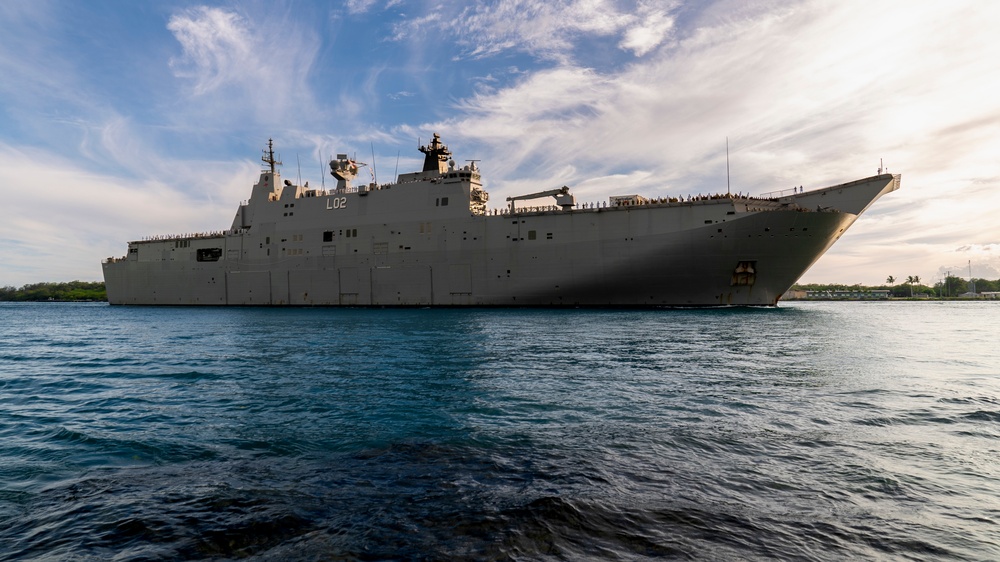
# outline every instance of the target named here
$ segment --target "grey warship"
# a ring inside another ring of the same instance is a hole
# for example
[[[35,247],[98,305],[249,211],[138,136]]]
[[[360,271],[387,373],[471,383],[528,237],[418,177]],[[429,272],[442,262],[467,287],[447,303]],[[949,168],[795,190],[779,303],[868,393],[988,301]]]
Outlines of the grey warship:
[[[900,187],[900,175],[887,173],[818,189],[792,189],[753,197],[729,194],[648,199],[639,195],[613,195],[603,202],[579,204],[567,186],[507,198],[507,204],[490,210],[476,162],[459,167],[437,133],[428,143],[418,148],[424,155],[423,170],[399,175],[394,183],[353,185],[361,164],[340,153],[329,164],[336,188],[313,189],[281,179],[271,140],[262,158],[265,164],[248,201],[240,205],[230,228],[219,232],[179,236],[157,236],[129,242],[127,254],[102,261],[108,299],[111,305],[359,306],[529,306],[566,307],[775,306],[783,295],[879,197]],[[517,207],[518,201],[543,204]]]

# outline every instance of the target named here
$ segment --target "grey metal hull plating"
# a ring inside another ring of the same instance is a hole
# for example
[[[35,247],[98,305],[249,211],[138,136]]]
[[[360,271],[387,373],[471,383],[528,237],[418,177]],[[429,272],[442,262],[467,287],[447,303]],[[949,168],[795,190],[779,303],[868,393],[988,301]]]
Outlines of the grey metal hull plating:
[[[768,201],[739,198],[506,214],[443,213],[440,208],[421,213],[420,206],[450,192],[460,202],[462,185],[423,184],[332,196],[343,201],[341,213],[331,213],[330,197],[298,198],[295,218],[268,215],[259,206],[252,227],[236,228],[250,211],[242,209],[232,230],[213,236],[156,240],[131,243],[127,257],[107,260],[103,266],[110,304],[154,305],[425,306],[680,306],[773,305],[879,196],[899,187],[899,176],[884,175]],[[199,261],[210,249],[221,251],[216,261]]]

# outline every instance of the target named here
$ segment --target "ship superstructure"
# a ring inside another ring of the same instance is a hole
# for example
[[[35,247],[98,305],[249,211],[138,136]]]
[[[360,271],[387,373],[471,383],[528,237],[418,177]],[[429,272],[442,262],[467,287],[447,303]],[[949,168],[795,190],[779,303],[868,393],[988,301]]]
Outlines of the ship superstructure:
[[[795,190],[756,197],[728,195],[648,199],[638,195],[617,195],[599,204],[579,204],[566,186],[508,198],[506,206],[490,210],[475,161],[460,167],[436,133],[428,144],[418,147],[425,157],[422,171],[400,175],[394,183],[353,185],[361,164],[340,153],[329,164],[337,185],[328,190],[299,186],[281,178],[270,140],[263,159],[266,164],[246,203],[239,206],[231,227],[223,231],[203,235],[159,237],[130,242],[125,257],[107,259],[103,266],[110,304],[166,305],[427,306],[676,306],[775,305],[781,296],[880,195],[899,189],[900,175],[882,174],[820,189]],[[541,200],[542,206],[516,207],[517,201]]]

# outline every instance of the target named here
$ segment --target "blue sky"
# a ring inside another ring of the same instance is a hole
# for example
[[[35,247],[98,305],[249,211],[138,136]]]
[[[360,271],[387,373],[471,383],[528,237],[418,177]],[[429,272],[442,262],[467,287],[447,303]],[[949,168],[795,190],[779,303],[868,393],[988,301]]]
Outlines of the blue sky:
[[[477,158],[495,207],[504,197],[567,184],[581,201],[605,200],[610,194],[641,193],[652,197],[725,191],[728,136],[733,190],[756,194],[799,185],[816,188],[873,175],[881,161],[903,176],[902,190],[881,199],[801,281],[881,284],[888,275],[938,281],[946,271],[1000,279],[1000,2],[821,1],[709,1],[521,0],[465,1],[353,0],[346,2],[98,2],[11,0],[0,8],[0,285],[101,278],[100,259],[124,254],[128,239],[225,229],[258,174],[260,150],[274,137],[286,177],[321,184],[320,159],[344,151],[376,163],[380,182],[420,166],[417,142],[439,132],[460,161]]]

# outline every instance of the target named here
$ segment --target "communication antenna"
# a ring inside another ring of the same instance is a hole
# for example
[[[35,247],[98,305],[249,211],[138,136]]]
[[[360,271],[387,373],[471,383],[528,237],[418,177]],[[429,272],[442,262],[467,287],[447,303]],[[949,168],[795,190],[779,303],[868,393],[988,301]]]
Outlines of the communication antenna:
[[[729,154],[728,135],[726,138],[726,145],[727,167],[727,194],[731,194],[730,185],[730,171],[729,158]]]
[[[373,181],[377,186],[377,176],[375,160],[375,156],[373,142],[371,142],[372,158],[372,169]]]
[[[298,152],[296,155],[297,166],[298,176],[298,181],[297,185],[300,186],[302,185],[301,174],[301,166]]]
[[[400,150],[397,150],[397,154],[396,167],[394,172],[394,176],[397,182],[398,180],[398,166],[400,154]]]
[[[321,154],[321,150],[318,148],[317,153],[318,161],[320,165],[321,177],[321,188],[325,191],[325,173],[322,160]]]

